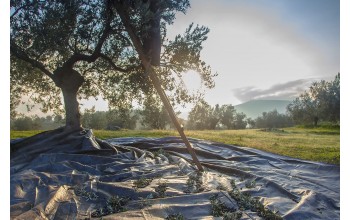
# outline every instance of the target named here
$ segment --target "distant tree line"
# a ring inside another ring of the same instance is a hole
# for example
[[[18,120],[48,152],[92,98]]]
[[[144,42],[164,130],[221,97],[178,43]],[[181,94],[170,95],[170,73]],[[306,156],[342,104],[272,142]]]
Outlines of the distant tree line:
[[[279,128],[293,125],[291,119],[287,116],[279,113],[275,110],[270,112],[265,112],[256,119],[247,118],[245,114],[241,112],[237,112],[233,105],[216,105],[213,107],[206,102],[202,100],[195,105],[189,114],[188,120],[179,119],[186,129],[196,130],[233,129],[258,128]],[[142,109],[134,109],[130,106],[129,108],[110,109],[109,111],[96,111],[94,107],[90,109],[85,109],[82,115],[81,119],[83,127],[88,128],[101,130],[138,129],[172,129],[173,125],[164,107],[159,100],[148,97]],[[11,119],[11,130],[45,130],[54,129],[64,125],[65,119],[60,115],[42,117],[34,116],[31,117],[22,115],[19,117]],[[178,116],[181,113],[177,112]]]
[[[228,129],[234,129],[257,128],[279,128],[288,127],[294,125],[290,117],[284,114],[279,113],[275,110],[268,112],[263,112],[261,116],[257,117],[256,119],[248,118],[245,114],[241,112],[237,112],[233,105],[227,104],[221,106],[217,104],[213,107],[206,102],[202,100],[196,104],[190,112],[186,127],[189,129],[199,130]]]
[[[218,104],[213,107],[203,100],[199,101],[189,113],[188,119],[186,127],[189,129],[198,130],[202,130],[206,129],[210,130],[219,128],[234,129],[243,129],[247,127],[246,115],[243,113],[237,113],[233,105],[225,105],[219,106]]]
[[[101,129],[113,130],[124,129],[154,129],[163,130],[168,128],[172,128],[171,121],[165,108],[159,99],[158,99],[149,95],[144,102],[144,105],[142,109],[134,109],[130,106],[127,108],[110,109],[109,111],[95,111],[94,108],[85,110],[82,116],[82,124],[84,128]]]
[[[290,127],[294,125],[294,124],[291,117],[285,114],[278,113],[277,110],[272,110],[274,111],[267,112],[263,112],[261,116],[257,117],[254,122],[255,123],[254,127],[259,128],[266,128],[270,129],[275,128],[279,128]]]
[[[261,128],[282,128],[297,125],[305,125],[312,124],[316,126],[321,122],[329,122],[339,124],[340,118],[340,74],[338,73],[333,81],[328,82],[323,80],[319,82],[314,82],[309,89],[301,94],[287,106],[287,114],[282,114],[275,110],[263,113],[255,119],[249,118],[243,113],[236,110],[234,106],[230,104],[210,106],[206,101],[202,100],[196,103],[189,113],[188,120],[179,119],[186,129],[197,130],[230,129]],[[95,111],[96,108],[86,109],[82,116],[82,124],[84,128],[113,130],[124,129],[173,129],[171,121],[165,109],[160,100],[153,96],[148,96],[144,101],[143,109],[134,109],[130,106],[102,111]],[[11,130],[35,130],[40,129],[44,130],[53,129],[64,125],[65,119],[60,115],[41,117],[36,116],[32,117],[22,115],[19,117],[11,119]]]
[[[173,128],[169,117],[163,105],[157,100],[152,100],[149,98],[142,109],[133,109],[132,107],[126,108],[111,109],[107,111],[96,111],[94,106],[90,109],[85,109],[81,117],[81,121],[84,128],[88,128],[101,130],[138,129],[166,129]],[[22,114],[15,118],[11,118],[11,130],[47,130],[54,129],[65,125],[65,120],[61,115],[41,117],[35,116],[26,116]]]
[[[48,130],[55,129],[55,128],[63,126],[65,122],[64,118],[60,115],[48,116],[45,117],[31,116],[20,115],[16,118],[12,118],[10,121],[11,130]]]
[[[189,120],[179,119],[186,129],[196,130],[233,129],[258,128],[277,128],[288,127],[293,125],[291,118],[283,114],[278,113],[276,110],[269,112],[263,112],[262,116],[255,119],[247,118],[244,113],[236,112],[236,109],[231,105],[225,105],[212,107],[208,105],[201,106],[203,107],[196,106],[191,112],[189,116]],[[130,109],[102,111],[95,111],[95,109],[86,109],[82,115],[82,121],[83,127],[88,128],[102,130],[137,129],[157,129],[161,130],[174,128],[167,113],[162,105],[159,106],[153,105],[148,108],[140,109]],[[11,130],[47,130],[54,129],[58,127],[64,126],[65,120],[61,115],[41,117],[35,116],[26,116],[22,115],[11,120]],[[199,114],[194,114],[194,110]]]

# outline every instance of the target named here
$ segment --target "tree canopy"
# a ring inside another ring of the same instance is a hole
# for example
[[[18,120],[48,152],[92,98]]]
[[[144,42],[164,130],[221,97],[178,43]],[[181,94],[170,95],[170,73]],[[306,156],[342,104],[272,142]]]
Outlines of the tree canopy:
[[[255,121],[255,127],[258,128],[269,128],[267,129],[278,128],[289,127],[293,125],[291,118],[287,115],[279,113],[275,108],[275,110],[267,112],[263,112],[261,116],[257,117]]]
[[[163,130],[164,128],[165,130],[168,125],[171,125],[171,120],[166,110],[164,105],[162,104],[160,99],[155,96],[148,96],[145,101],[144,103],[144,107],[140,112],[140,113],[142,117],[141,124],[147,128],[155,129],[159,129]]]
[[[188,129],[200,129],[198,130],[207,129],[215,129],[218,127],[224,127],[228,129],[245,129],[247,125],[246,117],[245,113],[237,112],[233,105],[229,104],[230,105],[225,105],[219,106],[218,104],[213,107],[211,107],[208,103],[202,100],[195,105],[189,113],[187,125]]]
[[[188,119],[187,126],[190,129],[197,129],[201,130],[206,129],[215,129],[216,124],[210,123],[216,119],[214,115],[214,110],[208,103],[203,100],[202,100],[197,103],[196,104],[189,113]],[[219,121],[218,119],[217,122]]]
[[[319,120],[337,123],[341,122],[340,121],[340,73],[338,73],[333,81],[328,81],[322,80],[318,82],[314,82],[308,90],[304,92],[290,104],[287,107],[287,111],[293,119],[297,124],[309,124],[313,123],[317,127]]]
[[[44,112],[49,110],[62,111],[62,91],[66,115],[66,126],[70,123],[74,126],[80,125],[79,104],[77,100],[100,96],[107,101],[110,107],[118,107],[129,106],[136,100],[139,104],[143,104],[147,97],[155,94],[155,90],[151,85],[128,34],[117,12],[113,1],[87,1],[83,0],[69,1],[53,0],[45,1],[11,0],[10,34],[11,58],[11,113],[13,117],[16,113],[15,109],[22,100],[23,94],[28,94],[28,98],[34,103],[40,103]],[[149,0],[135,0],[122,2],[137,36],[142,40],[142,46],[152,64],[157,66],[156,71],[173,104],[181,104],[196,100],[197,96],[189,94],[181,79],[183,73],[189,70],[194,70],[200,74],[203,84],[208,88],[212,88],[214,84],[213,78],[217,74],[212,72],[210,66],[200,59],[202,44],[207,38],[208,28],[201,26],[190,24],[183,34],[179,34],[172,40],[168,39],[166,30],[171,25],[175,18],[175,13],[180,12],[185,13],[189,6],[189,0],[176,1],[172,0],[157,1]]]

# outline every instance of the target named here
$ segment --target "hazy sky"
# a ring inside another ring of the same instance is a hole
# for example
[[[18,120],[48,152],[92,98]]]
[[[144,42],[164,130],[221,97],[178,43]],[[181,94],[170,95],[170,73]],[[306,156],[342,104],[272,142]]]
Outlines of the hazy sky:
[[[190,22],[207,26],[211,29],[202,53],[203,59],[212,66],[213,70],[218,72],[219,76],[215,79],[216,87],[206,92],[206,100],[212,105],[217,104],[237,104],[254,99],[291,99],[307,88],[312,81],[322,79],[331,80],[340,71],[339,66],[340,53],[339,48],[339,1],[335,0],[231,0],[213,0],[209,1],[193,0],[187,15],[179,14],[174,24],[169,30],[170,35],[181,32],[185,29]],[[198,77],[191,73],[191,77],[187,77],[188,85],[198,85]]]

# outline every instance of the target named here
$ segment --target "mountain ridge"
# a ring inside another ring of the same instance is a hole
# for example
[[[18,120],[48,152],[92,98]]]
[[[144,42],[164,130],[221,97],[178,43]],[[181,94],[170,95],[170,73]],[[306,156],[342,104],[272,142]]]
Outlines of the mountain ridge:
[[[261,115],[262,115],[263,112],[267,112],[272,111],[276,109],[279,113],[285,114],[287,105],[291,103],[293,101],[287,100],[250,100],[250,101],[237,105],[234,106],[237,111],[238,112],[242,112],[246,114],[249,119],[249,117],[253,119],[254,119]]]
[[[248,119],[249,118],[250,118],[254,119],[262,115],[263,112],[267,112],[272,111],[275,109],[281,114],[285,114],[287,105],[291,103],[293,101],[289,100],[262,100],[258,99],[260,100],[251,100],[234,106],[237,112],[242,112],[246,114]],[[181,112],[180,117],[181,118],[188,120],[188,118],[189,112]]]

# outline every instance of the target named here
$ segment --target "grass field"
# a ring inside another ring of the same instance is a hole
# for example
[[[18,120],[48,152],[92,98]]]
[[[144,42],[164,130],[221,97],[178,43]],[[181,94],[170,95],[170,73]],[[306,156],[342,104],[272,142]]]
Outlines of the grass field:
[[[340,132],[339,128],[300,128],[294,127],[292,128],[286,128],[282,130],[270,131],[264,131],[257,129],[233,130],[215,130],[193,131],[189,130],[185,132],[188,137],[209,140],[229,144],[250,147],[278,154],[298,158],[335,164],[340,164]],[[178,136],[177,131],[161,130],[123,130],[117,131],[93,130],[96,137],[103,139],[122,137],[155,137]],[[31,136],[41,132],[42,131],[11,131],[11,139]]]

